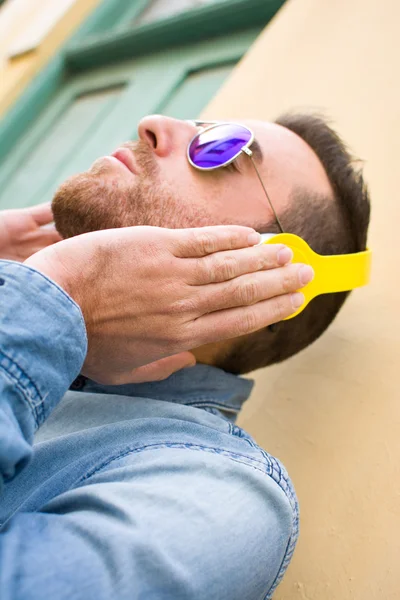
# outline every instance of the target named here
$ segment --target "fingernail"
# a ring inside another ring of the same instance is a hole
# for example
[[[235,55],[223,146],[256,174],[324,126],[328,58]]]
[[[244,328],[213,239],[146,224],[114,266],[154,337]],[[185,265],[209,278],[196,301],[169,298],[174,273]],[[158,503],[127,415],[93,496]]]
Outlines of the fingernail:
[[[304,295],[300,292],[296,292],[296,293],[291,294],[291,302],[294,309],[298,309],[304,303],[305,299]]]
[[[260,243],[261,239],[261,235],[257,232],[256,233],[255,231],[248,235],[248,243],[251,245],[256,245]]]
[[[285,265],[291,261],[293,257],[293,251],[289,248],[284,246],[278,251],[277,256],[278,264],[283,266],[284,265]]]
[[[301,267],[299,271],[299,275],[300,283],[304,286],[313,280],[314,276],[314,271],[311,266],[307,265],[305,265]]]

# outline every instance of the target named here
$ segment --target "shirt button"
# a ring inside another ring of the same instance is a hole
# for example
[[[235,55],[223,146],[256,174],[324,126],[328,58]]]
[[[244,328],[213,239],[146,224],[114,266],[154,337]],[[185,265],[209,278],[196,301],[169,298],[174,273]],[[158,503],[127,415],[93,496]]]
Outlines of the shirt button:
[[[69,389],[73,391],[79,391],[83,389],[85,385],[86,381],[86,377],[82,375],[79,375],[71,384]]]

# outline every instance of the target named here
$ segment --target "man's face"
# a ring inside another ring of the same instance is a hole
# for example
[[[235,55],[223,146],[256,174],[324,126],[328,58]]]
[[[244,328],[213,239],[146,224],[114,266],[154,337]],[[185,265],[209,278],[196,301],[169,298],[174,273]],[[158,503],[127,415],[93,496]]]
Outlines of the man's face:
[[[160,116],[148,116],[141,121],[138,128],[139,141],[126,143],[111,156],[99,158],[87,172],[71,177],[59,187],[53,201],[53,210],[57,229],[65,238],[90,231],[108,228],[141,225],[178,228],[225,224],[246,225],[265,232],[274,221],[273,214],[250,159],[242,153],[232,166],[207,172],[197,170],[189,164],[186,155],[188,143],[199,130],[193,123]],[[291,204],[291,193],[296,189],[309,190],[317,194],[332,195],[330,184],[321,163],[308,145],[294,133],[276,124],[259,121],[240,121],[252,129],[261,152],[254,151],[254,158],[277,214],[282,215],[285,210],[297,210]]]

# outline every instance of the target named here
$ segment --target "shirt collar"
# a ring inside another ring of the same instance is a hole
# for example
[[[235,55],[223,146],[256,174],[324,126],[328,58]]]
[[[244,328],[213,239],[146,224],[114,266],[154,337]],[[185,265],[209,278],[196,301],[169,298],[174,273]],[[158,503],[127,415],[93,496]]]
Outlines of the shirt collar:
[[[149,398],[190,405],[212,403],[224,406],[228,409],[239,411],[250,395],[254,382],[248,379],[228,373],[220,369],[206,365],[199,364],[193,367],[180,370],[164,380],[155,382],[138,384],[128,384],[116,386],[102,385],[87,379],[82,391],[96,393],[115,394],[134,397]]]

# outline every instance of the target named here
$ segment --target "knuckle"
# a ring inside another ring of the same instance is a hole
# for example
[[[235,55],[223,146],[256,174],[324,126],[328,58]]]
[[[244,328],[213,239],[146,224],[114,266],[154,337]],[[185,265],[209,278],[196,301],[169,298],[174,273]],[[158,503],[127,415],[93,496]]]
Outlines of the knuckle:
[[[276,297],[274,300],[271,316],[273,320],[270,322],[277,322],[281,320],[290,314],[289,306],[287,297],[282,296],[280,297]]]
[[[277,254],[275,249],[271,246],[267,245],[264,245],[260,247],[263,251],[262,253],[262,257],[263,267],[273,267],[278,265],[277,258]]]
[[[236,332],[236,336],[243,335],[255,331],[258,327],[258,323],[256,314],[254,310],[249,309],[244,313],[238,321],[236,327],[237,331]]]
[[[281,284],[282,290],[285,294],[295,290],[299,286],[297,272],[298,271],[294,272],[292,268],[287,268],[283,267],[283,276]]]
[[[210,267],[208,262],[207,257],[203,258],[196,259],[194,264],[193,271],[193,276],[195,281],[199,283],[212,282],[212,271]]]
[[[273,262],[271,260],[270,256],[267,254],[263,253],[255,257],[254,258],[251,266],[253,271],[260,271],[270,267],[273,266]]]
[[[258,285],[255,279],[250,279],[236,286],[236,293],[237,301],[242,305],[248,305],[252,304],[257,301],[258,295]]]
[[[216,246],[216,236],[209,232],[202,232],[197,234],[197,246],[201,253],[205,254],[209,254],[213,252]]]
[[[192,254],[196,254],[198,246],[198,236],[197,232],[191,230],[187,232],[186,237],[184,244],[185,249],[186,253],[192,255]]]
[[[169,305],[168,311],[170,315],[175,316],[180,316],[190,314],[196,311],[197,305],[196,301],[192,298],[180,298],[174,302]]]
[[[218,258],[214,258],[209,261],[209,267],[208,271],[210,274],[213,281],[222,281],[232,279],[235,275],[237,271],[237,263],[236,259],[232,256],[227,256],[222,259]]]
[[[240,246],[241,241],[241,235],[238,231],[234,230],[230,230],[228,236],[229,236],[227,240],[227,247],[231,249],[234,249]]]

